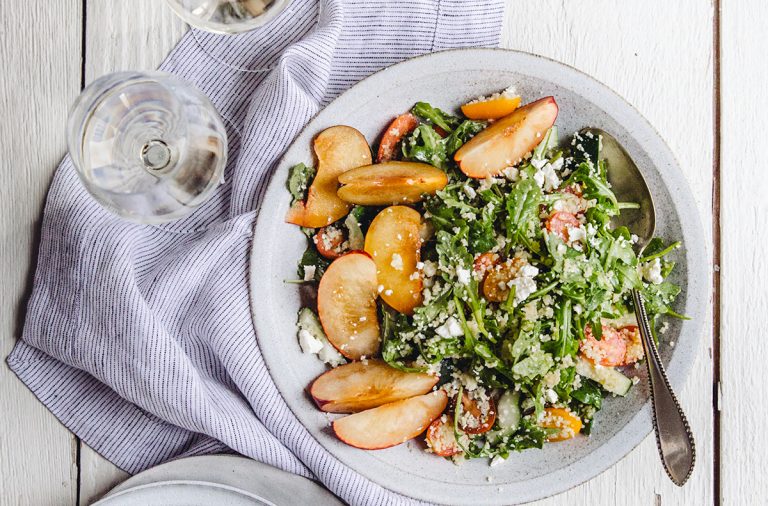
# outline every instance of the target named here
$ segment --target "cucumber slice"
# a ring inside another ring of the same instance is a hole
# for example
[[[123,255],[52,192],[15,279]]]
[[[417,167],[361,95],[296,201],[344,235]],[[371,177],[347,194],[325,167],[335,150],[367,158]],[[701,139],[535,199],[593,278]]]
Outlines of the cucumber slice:
[[[504,391],[497,404],[497,423],[500,429],[510,433],[514,431],[519,426],[521,418],[521,412],[519,403],[520,397],[519,392],[511,391]]]
[[[632,380],[614,368],[601,366],[597,367],[591,362],[579,356],[576,365],[576,372],[581,375],[599,383],[607,391],[620,396],[626,395],[632,386]]]
[[[349,213],[344,222],[348,230],[348,239],[350,250],[362,250],[364,247],[364,235],[358,219],[353,213]]]
[[[320,321],[313,311],[309,307],[305,307],[299,310],[298,318],[299,338],[302,348],[306,353],[305,345],[302,341],[302,332],[306,332],[310,334],[312,338],[321,343],[322,347],[316,353],[321,360],[333,367],[346,363],[344,358],[329,342],[322,328]]]

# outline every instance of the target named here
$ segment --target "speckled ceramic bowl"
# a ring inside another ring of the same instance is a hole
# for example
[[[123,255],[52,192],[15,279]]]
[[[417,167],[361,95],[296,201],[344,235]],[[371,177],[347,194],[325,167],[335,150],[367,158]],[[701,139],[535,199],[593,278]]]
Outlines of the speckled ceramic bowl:
[[[313,356],[303,355],[297,342],[295,323],[301,295],[297,286],[282,281],[295,278],[296,264],[307,244],[298,228],[283,222],[291,198],[284,187],[289,167],[299,162],[312,163],[311,139],[330,125],[346,124],[359,129],[372,144],[391,119],[420,100],[451,110],[479,95],[487,95],[514,84],[526,101],[553,94],[561,108],[557,122],[563,136],[588,125],[602,128],[616,136],[641,169],[653,194],[657,216],[657,236],[684,241],[684,248],[675,254],[678,264],[674,280],[684,288],[675,309],[692,317],[688,322],[671,321],[666,337],[677,342],[674,349],[662,344],[661,352],[673,386],[680,388],[697,351],[709,293],[706,249],[700,219],[686,182],[671,151],[650,124],[634,108],[607,87],[575,69],[541,57],[505,50],[471,49],[437,53],[413,59],[378,72],[354,86],[317,115],[291,145],[271,181],[257,221],[251,267],[252,309],[259,343],[272,376],[293,412],[319,442],[341,461],[378,484],[414,498],[446,504],[506,504],[530,501],[563,491],[598,475],[633,449],[652,430],[644,370],[638,372],[642,383],[625,398],[609,398],[597,416],[592,435],[512,455],[506,463],[490,468],[486,460],[469,461],[459,466],[422,451],[422,444],[416,440],[387,450],[367,451],[352,448],[337,440],[329,429],[328,416],[318,410],[304,392],[308,384],[326,368]]]

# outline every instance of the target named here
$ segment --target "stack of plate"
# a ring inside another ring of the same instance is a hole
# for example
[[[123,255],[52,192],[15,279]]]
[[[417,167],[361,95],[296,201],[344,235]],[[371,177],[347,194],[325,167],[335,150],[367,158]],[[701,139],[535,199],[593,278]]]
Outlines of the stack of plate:
[[[196,505],[261,506],[278,506],[298,504],[311,504],[318,506],[337,506],[342,504],[336,497],[320,485],[310,480],[243,457],[224,455],[185,458],[164,464],[134,476],[112,490],[93,506],[192,506]]]

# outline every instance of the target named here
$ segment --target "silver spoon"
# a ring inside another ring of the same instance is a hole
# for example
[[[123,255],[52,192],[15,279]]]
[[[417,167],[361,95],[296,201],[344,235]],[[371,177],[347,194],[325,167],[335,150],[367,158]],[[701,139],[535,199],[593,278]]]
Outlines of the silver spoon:
[[[695,461],[695,451],[694,438],[684,413],[670,385],[652,335],[642,295],[634,288],[632,294],[648,370],[654,427],[659,451],[665,470],[672,481],[679,486],[684,485],[692,472]],[[655,212],[651,193],[638,167],[620,144],[613,136],[598,128],[586,128],[581,131],[582,136],[588,133],[599,138],[601,143],[600,158],[607,162],[607,178],[618,201],[639,203],[639,209],[625,209],[612,222],[614,226],[625,226],[639,238],[635,247],[639,258],[655,233]]]

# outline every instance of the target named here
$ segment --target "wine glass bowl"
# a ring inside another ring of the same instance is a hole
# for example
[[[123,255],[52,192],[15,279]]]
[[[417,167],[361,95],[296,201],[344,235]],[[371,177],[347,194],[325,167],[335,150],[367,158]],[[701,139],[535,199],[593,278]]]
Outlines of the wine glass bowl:
[[[179,17],[192,26],[211,32],[225,34],[235,34],[245,32],[262,26],[274,18],[287,7],[291,0],[167,0],[169,5]]]
[[[70,153],[81,180],[95,199],[108,209],[125,218],[142,223],[159,223],[179,218],[191,212],[205,201],[221,181],[227,157],[227,137],[222,121],[208,98],[188,83],[170,74],[158,72],[121,72],[102,77],[87,87],[74,104],[68,120],[68,141]]]

